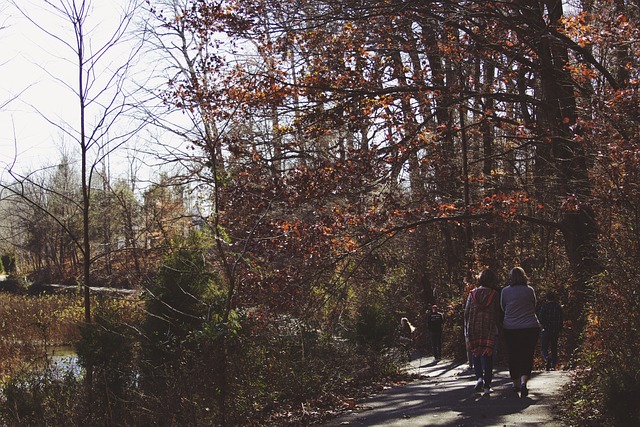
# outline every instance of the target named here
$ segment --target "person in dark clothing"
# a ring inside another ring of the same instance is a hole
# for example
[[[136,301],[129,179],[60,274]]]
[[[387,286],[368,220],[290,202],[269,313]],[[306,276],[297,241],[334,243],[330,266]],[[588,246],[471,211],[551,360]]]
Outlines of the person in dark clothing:
[[[438,312],[438,308],[437,305],[433,305],[430,312],[427,315],[427,328],[430,333],[431,339],[432,348],[433,356],[436,361],[440,360],[442,355],[442,335],[444,320],[442,313]]]
[[[542,327],[541,336],[541,352],[546,364],[546,371],[555,370],[558,360],[557,356],[559,336],[563,328],[563,310],[557,299],[556,294],[552,291],[548,291],[545,295],[545,301],[542,303],[538,312],[538,319]]]

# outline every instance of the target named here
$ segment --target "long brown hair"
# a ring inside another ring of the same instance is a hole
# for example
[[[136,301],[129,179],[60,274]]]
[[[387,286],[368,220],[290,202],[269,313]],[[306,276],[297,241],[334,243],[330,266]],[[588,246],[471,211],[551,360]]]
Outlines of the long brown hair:
[[[494,288],[497,286],[498,280],[496,273],[490,269],[484,269],[480,274],[478,280],[478,286],[482,286],[490,288]]]

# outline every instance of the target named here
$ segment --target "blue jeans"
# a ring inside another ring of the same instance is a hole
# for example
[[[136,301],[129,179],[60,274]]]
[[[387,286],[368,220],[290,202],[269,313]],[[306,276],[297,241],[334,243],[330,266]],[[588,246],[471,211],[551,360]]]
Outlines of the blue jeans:
[[[481,355],[483,356],[477,356],[473,355],[473,365],[476,379],[483,379],[484,387],[487,388],[491,386],[492,379],[493,375],[493,356]]]
[[[557,352],[558,346],[559,332],[550,332],[544,329],[541,333],[541,352],[543,357],[546,362],[546,369],[555,368],[557,361]]]

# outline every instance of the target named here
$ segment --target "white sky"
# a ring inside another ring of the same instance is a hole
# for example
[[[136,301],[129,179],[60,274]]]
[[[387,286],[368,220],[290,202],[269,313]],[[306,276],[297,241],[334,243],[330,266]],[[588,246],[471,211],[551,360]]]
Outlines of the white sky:
[[[77,151],[77,144],[47,120],[60,124],[67,123],[77,130],[79,121],[78,99],[70,89],[64,86],[63,82],[75,88],[77,84],[77,66],[73,51],[58,40],[46,34],[27,19],[7,0],[0,0],[1,25],[0,33],[0,102],[0,179],[5,179],[7,166],[15,163],[14,168],[20,171],[33,170],[45,164],[55,163],[60,157],[61,147],[64,146],[66,151]],[[94,8],[89,17],[87,29],[96,28],[90,35],[91,45],[94,49],[103,43],[105,37],[113,33],[121,14],[120,3],[124,0],[93,0]],[[17,0],[18,4],[28,12],[30,17],[46,29],[72,43],[74,36],[71,23],[56,17],[46,10],[42,0]],[[54,4],[68,3],[73,0],[53,0]],[[111,160],[111,164],[123,166],[122,161]],[[153,172],[148,170],[143,180],[149,179]],[[19,97],[6,105],[5,103],[16,96]],[[119,58],[126,59],[126,51]],[[90,116],[87,124],[92,125]]]
[[[11,161],[16,153],[20,162],[37,162],[46,152],[49,156],[57,151],[49,136],[49,126],[41,116],[34,111],[34,106],[51,116],[65,115],[71,111],[70,96],[59,84],[54,84],[51,79],[37,64],[54,71],[61,66],[60,61],[52,57],[49,52],[53,51],[53,40],[48,40],[23,17],[9,6],[5,6],[6,16],[4,23],[6,27],[0,31],[0,40],[3,47],[0,51],[0,71],[3,77],[0,81],[0,102],[3,103],[21,93],[20,97],[0,110],[0,161],[3,165]],[[13,143],[17,143],[17,153]]]

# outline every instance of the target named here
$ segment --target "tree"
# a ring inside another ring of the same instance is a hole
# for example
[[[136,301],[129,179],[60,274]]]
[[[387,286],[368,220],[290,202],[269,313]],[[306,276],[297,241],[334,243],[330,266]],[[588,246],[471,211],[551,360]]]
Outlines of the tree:
[[[198,78],[181,79],[174,100],[190,109],[215,105],[210,111],[212,119],[226,120],[231,113],[251,121],[264,116],[266,132],[258,132],[257,123],[243,130],[241,136],[218,139],[233,153],[226,161],[243,159],[244,166],[267,171],[267,165],[280,165],[273,186],[261,179],[263,191],[284,200],[298,192],[326,208],[328,199],[308,187],[313,180],[321,192],[339,181],[322,180],[329,169],[360,175],[359,197],[350,197],[345,190],[338,190],[344,201],[361,200],[351,217],[380,208],[388,224],[380,230],[410,230],[421,224],[439,223],[446,243],[447,282],[461,282],[460,268],[487,257],[474,251],[471,226],[482,228],[490,213],[493,226],[505,227],[503,219],[524,221],[563,233],[567,259],[574,273],[576,294],[584,294],[588,278],[598,273],[595,214],[588,206],[593,192],[588,174],[590,154],[580,141],[575,78],[570,72],[569,61],[576,59],[597,70],[614,89],[618,84],[601,62],[567,37],[561,25],[562,3],[517,1],[501,9],[492,2],[442,2],[437,4],[370,2],[366,6],[356,2],[317,1],[311,9],[288,2],[261,2],[262,8],[247,1],[224,10],[202,2],[176,20],[201,38],[200,46],[209,46],[215,67],[198,68]],[[227,35],[230,45],[238,46],[235,68],[220,67],[219,44],[211,43],[221,31]],[[337,215],[332,219],[315,216],[317,226],[337,223]],[[379,186],[389,189],[384,200],[372,196]],[[471,221],[465,231],[458,228],[452,217]],[[276,182],[287,182],[286,193],[277,191]],[[358,162],[360,169],[344,169],[349,162]],[[280,227],[292,227],[293,221],[280,221]],[[513,263],[515,257],[505,254],[504,262]],[[530,234],[530,239],[546,236],[543,232]],[[365,225],[373,230],[380,225],[371,221]],[[211,75],[216,75],[218,86],[213,89]],[[480,59],[476,68],[463,65]],[[265,146],[258,143],[259,137],[270,141]]]
[[[98,35],[90,21],[94,6],[90,1],[51,0],[44,2],[40,9],[17,2],[11,2],[32,24],[70,54],[75,67],[75,79],[62,75],[52,77],[67,88],[77,103],[76,125],[64,121],[59,122],[51,118],[45,118],[51,125],[76,144],[80,161],[81,210],[83,219],[82,236],[75,241],[82,256],[85,321],[91,323],[90,291],[92,255],[90,214],[92,198],[92,184],[97,168],[101,161],[127,142],[140,129],[140,125],[123,122],[131,107],[129,103],[126,82],[127,76],[139,49],[128,38],[129,26],[138,3],[134,1],[127,1],[121,17],[104,37]],[[64,26],[68,25],[71,33],[60,33],[57,26],[38,21],[34,16],[37,10],[47,13]],[[29,183],[29,177],[12,168],[9,172],[12,178],[19,183]],[[60,223],[57,213],[33,202],[33,206]],[[19,186],[5,185],[6,189],[18,196],[23,196]],[[45,191],[56,191],[54,187]]]
[[[197,139],[193,143],[207,158],[212,176],[201,181],[212,188],[213,221],[229,255],[243,254],[233,271],[241,286],[231,287],[234,304],[250,306],[262,304],[291,314],[312,317],[310,307],[332,310],[349,298],[351,307],[372,298],[385,298],[389,288],[408,293],[402,285],[410,274],[417,290],[424,290],[424,304],[434,297],[457,301],[473,271],[487,265],[503,270],[520,263],[544,286],[561,287],[572,308],[572,337],[581,336],[594,280],[602,270],[599,223],[605,186],[629,185],[630,155],[635,146],[636,116],[609,109],[615,104],[636,112],[635,59],[629,55],[638,38],[629,23],[635,15],[620,1],[611,9],[606,2],[583,2],[595,12],[625,13],[616,29],[622,34],[591,48],[590,40],[601,40],[584,16],[566,17],[561,1],[366,2],[328,0],[303,2],[231,2],[226,7],[196,0],[164,22],[177,23],[196,39],[203,59],[193,73],[170,81],[168,100],[188,111],[201,111],[220,131],[214,140]],[[614,157],[615,185],[593,162]],[[612,134],[621,134],[620,151],[609,152]],[[606,119],[594,111],[594,104],[612,114]],[[615,58],[607,56],[609,42],[617,46]],[[401,308],[419,309],[403,301]]]

